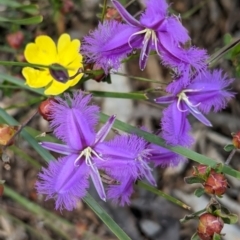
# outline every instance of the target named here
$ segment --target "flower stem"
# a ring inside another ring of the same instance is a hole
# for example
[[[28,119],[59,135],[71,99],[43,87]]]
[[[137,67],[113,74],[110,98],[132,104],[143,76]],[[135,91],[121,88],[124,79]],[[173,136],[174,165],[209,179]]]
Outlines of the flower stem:
[[[103,22],[106,11],[107,5],[107,0],[104,0],[103,5],[102,14],[101,18],[101,22]]]
[[[227,159],[225,163],[226,165],[230,165],[229,164],[232,159],[232,158],[234,155],[236,151],[236,149],[233,149]]]

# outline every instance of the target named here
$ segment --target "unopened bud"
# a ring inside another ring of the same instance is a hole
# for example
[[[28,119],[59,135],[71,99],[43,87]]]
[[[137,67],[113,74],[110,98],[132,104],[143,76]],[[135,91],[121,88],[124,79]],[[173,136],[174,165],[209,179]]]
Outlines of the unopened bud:
[[[12,48],[16,49],[20,48],[21,44],[22,45],[24,38],[24,36],[22,32],[20,31],[16,31],[18,32],[12,33],[7,35],[6,39],[8,43]]]
[[[50,121],[51,119],[51,109],[53,102],[57,102],[56,101],[53,97],[51,97],[45,100],[46,101],[41,102],[38,108],[38,110],[40,114],[45,120]]]
[[[122,17],[121,16],[116,9],[112,7],[108,7],[106,10],[106,13],[104,19],[107,20],[114,20],[120,22],[122,21]]]
[[[62,3],[61,12],[64,14],[70,13],[74,8],[74,2],[71,0],[63,0]]]
[[[234,148],[240,149],[240,131],[235,134],[233,134],[233,141],[232,139],[233,145],[236,147]]]
[[[205,213],[200,216],[199,221],[197,232],[201,240],[212,240],[214,233],[219,234],[220,234],[224,224],[223,220],[220,217],[216,216],[215,216],[209,213]]]
[[[219,196],[223,195],[226,191],[228,186],[227,180],[224,174],[218,173],[211,171],[210,175],[209,176],[204,184],[204,188],[206,193],[210,194],[214,194],[218,196]]]

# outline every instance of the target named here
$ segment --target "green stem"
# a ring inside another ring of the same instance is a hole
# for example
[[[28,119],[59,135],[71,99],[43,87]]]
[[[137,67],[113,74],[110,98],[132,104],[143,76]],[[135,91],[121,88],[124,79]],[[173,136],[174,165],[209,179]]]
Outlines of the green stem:
[[[101,22],[105,21],[104,20],[105,15],[107,7],[107,0],[104,0],[103,5],[102,13],[101,18]]]
[[[147,190],[157,195],[161,196],[167,200],[172,202],[177,205],[181,206],[181,207],[189,210],[192,208],[189,206],[177,199],[159,190],[154,187],[151,186],[141,181],[138,181],[137,184],[139,186],[142,188]]]

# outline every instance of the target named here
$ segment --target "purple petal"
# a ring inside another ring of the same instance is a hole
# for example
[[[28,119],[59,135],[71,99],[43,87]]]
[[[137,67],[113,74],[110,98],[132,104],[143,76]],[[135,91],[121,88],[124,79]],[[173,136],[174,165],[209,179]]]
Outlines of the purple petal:
[[[86,195],[86,190],[88,187],[88,183],[87,178],[89,171],[87,165],[83,164],[79,167],[75,167],[74,162],[77,157],[78,156],[74,154],[67,157],[61,158],[57,161],[50,161],[48,168],[49,169],[43,168],[41,173],[39,175],[40,180],[37,182],[36,187],[39,194],[47,194],[47,200],[52,198],[56,200],[55,208],[61,210],[65,208],[70,211],[76,207],[78,201]]]
[[[233,81],[233,79],[228,79],[226,75],[223,74],[221,70],[216,70],[211,73],[210,71],[206,71],[199,75],[192,81],[188,87],[190,89],[197,89],[200,91],[194,92],[188,92],[189,99],[192,103],[196,104],[201,103],[197,108],[206,113],[210,112],[212,109],[216,112],[226,107],[227,103],[230,99],[234,97],[234,93],[226,89]]]
[[[131,43],[131,47],[129,44],[130,37],[135,33],[139,31],[140,29],[112,20],[113,21],[104,21],[103,23],[99,23],[98,28],[90,33],[89,35],[84,37],[83,44],[81,48],[81,52],[86,58],[87,62],[95,63],[102,67],[107,75],[111,68],[118,70],[120,66],[122,60],[128,56],[132,52],[134,48],[140,47],[142,43],[142,39],[137,36],[133,37]]]
[[[185,104],[184,102],[183,105],[185,105],[185,106],[189,111],[192,115],[205,125],[211,127],[212,127],[212,125],[210,121],[197,109],[197,107],[190,106]]]
[[[168,104],[173,103],[173,102],[176,98],[176,96],[168,96],[170,95],[166,96],[159,97],[154,100],[156,103],[163,104]]]
[[[145,177],[150,184],[154,186],[157,186],[157,184],[152,174],[152,172],[150,168],[145,168],[144,171],[143,177]]]
[[[190,40],[187,29],[183,26],[179,18],[180,17],[174,16],[170,16],[172,17],[168,17],[166,21],[166,29],[169,34],[170,35],[171,35],[173,40],[178,44],[181,43],[185,43]]]
[[[98,143],[103,141],[111,129],[113,124],[114,124],[114,122],[116,118],[116,116],[114,115],[112,116],[111,116],[108,120],[97,133],[96,136],[95,140],[95,144],[99,144]]]
[[[88,107],[87,105],[91,99],[91,96],[83,96],[83,92],[78,92],[74,94],[73,98],[69,95],[65,93],[65,100],[63,99],[57,98],[58,103],[54,103],[51,108],[51,116],[52,120],[50,125],[54,130],[54,134],[72,148],[78,150],[83,148],[94,143],[95,135],[94,128],[98,120],[99,107],[93,105]]]
[[[159,50],[161,53],[162,62],[165,66],[173,68],[176,68],[178,73],[182,73],[187,72],[187,73],[193,68],[198,72],[204,71],[208,65],[206,64],[208,56],[205,50],[202,50],[195,47],[192,47],[188,49],[185,49],[175,42],[171,35],[167,33],[164,34],[158,34],[159,44]],[[188,84],[190,80],[190,77],[188,81],[186,84]],[[186,80],[188,79],[187,77]]]
[[[187,112],[180,112],[178,108],[177,107],[177,102],[175,102],[170,105],[163,111],[162,124],[162,136],[166,143],[170,145],[179,145],[188,147],[192,145],[193,141],[193,139],[189,134],[191,127],[187,119]],[[181,109],[185,107],[180,105]]]
[[[119,13],[124,20],[130,25],[134,27],[140,27],[141,29],[141,24],[127,12],[127,11],[118,1],[114,0],[112,0],[112,3]]]
[[[51,151],[65,155],[75,154],[79,153],[77,151],[73,149],[66,145],[56,143],[48,142],[43,142],[39,143],[42,147]]]
[[[110,185],[107,191],[107,198],[114,200],[112,201],[119,204],[122,206],[124,206],[126,204],[130,204],[130,198],[134,190],[133,187],[135,180],[135,179],[130,176],[125,173],[127,172],[119,172],[118,178],[115,179],[119,182],[121,183],[118,185]]]
[[[152,48],[151,42],[152,42],[150,38],[142,47],[140,55],[139,64],[139,68],[143,71],[145,69],[147,62],[147,60],[149,56],[150,52]]]
[[[160,0],[162,1],[156,0],[149,0],[147,1],[146,2],[146,8],[144,12],[141,16],[140,19],[140,23],[148,28],[153,28],[159,25],[159,22],[163,22],[162,21],[168,14],[168,5],[165,0]],[[156,28],[155,30],[157,30]]]
[[[185,161],[186,160],[185,157],[182,156],[170,151],[170,150],[154,144],[150,144],[149,148],[150,148],[153,150],[151,151],[152,155],[150,161],[154,163],[155,166],[168,167],[172,167],[176,166],[181,162]]]
[[[106,196],[102,181],[101,182],[101,178],[98,170],[93,164],[93,169],[91,169],[90,174],[91,178],[96,190],[97,191],[100,198],[104,201],[106,201]]]

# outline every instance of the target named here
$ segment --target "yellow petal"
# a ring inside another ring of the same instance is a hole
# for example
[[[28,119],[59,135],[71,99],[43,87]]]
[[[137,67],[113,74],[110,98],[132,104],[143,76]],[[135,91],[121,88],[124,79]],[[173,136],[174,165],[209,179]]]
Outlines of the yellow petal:
[[[66,34],[62,34],[59,38],[57,45],[57,49],[58,53],[59,53],[65,50],[66,52],[65,48],[71,43],[71,39],[69,35],[65,33]]]
[[[83,75],[84,74],[80,74],[78,75],[73,79],[69,81],[70,83],[70,87],[74,86],[75,85],[79,82]]]
[[[49,95],[58,95],[65,91],[66,90],[70,87],[70,81],[69,81],[65,83],[63,83],[53,80],[53,81],[47,88],[44,93],[44,94]]]
[[[68,65],[65,67],[68,69],[68,73],[70,77],[75,75],[78,71],[80,67],[81,68],[83,67],[82,60],[82,56],[80,55],[76,55],[72,62]]]
[[[43,71],[38,70],[28,67],[24,67],[22,71],[22,73],[24,77],[26,80],[26,84],[33,88],[39,88],[47,86],[52,80],[51,74],[50,76],[48,69]]]
[[[79,55],[80,55],[79,53],[80,45],[80,41],[76,39],[67,44],[66,46],[62,51],[58,53],[58,63],[63,66],[67,66],[66,67]]]

